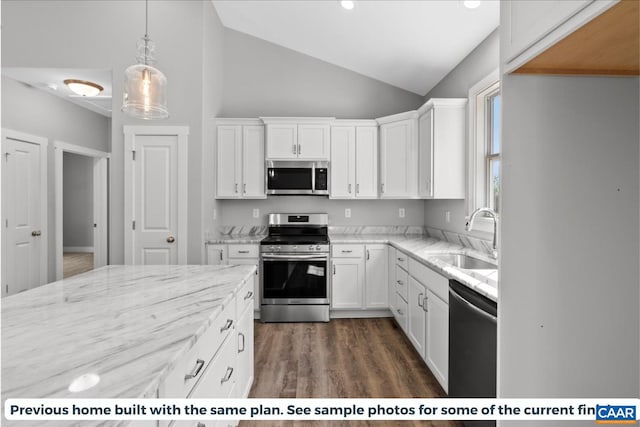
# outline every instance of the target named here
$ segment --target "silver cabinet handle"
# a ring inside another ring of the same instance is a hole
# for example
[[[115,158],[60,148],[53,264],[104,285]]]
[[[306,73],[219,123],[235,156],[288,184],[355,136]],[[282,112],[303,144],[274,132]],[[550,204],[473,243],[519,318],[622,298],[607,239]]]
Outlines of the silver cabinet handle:
[[[296,147],[297,147],[295,143],[293,145],[293,154],[297,154],[297,152]]]
[[[250,299],[253,295],[253,291],[250,291],[245,295],[244,300]]]
[[[400,285],[404,285],[404,284],[401,280],[397,280],[397,283]]]
[[[354,251],[350,250],[341,250],[342,253],[351,253]]]
[[[369,260],[370,258],[370,253],[368,248],[366,251],[366,259]]]
[[[201,371],[205,363],[205,361],[201,359],[197,359],[196,364],[192,373],[185,375],[185,380],[189,380],[195,378]]]
[[[244,183],[243,186],[243,192],[245,195],[247,191],[246,190],[246,183]]]
[[[398,314],[402,316],[404,315],[404,314],[401,309],[397,309]]]
[[[348,184],[348,193],[351,194],[352,186],[352,184]]]
[[[404,258],[398,257],[397,260],[401,262],[403,262],[406,260]]]
[[[249,254],[249,250],[239,250],[238,253],[243,254]]]
[[[220,332],[223,332],[230,329],[231,328],[233,324],[233,320],[228,318],[225,324],[221,329],[220,327]]]
[[[220,261],[223,261],[223,251],[221,250],[219,251]]]
[[[238,353],[244,352],[246,348],[245,347],[245,335],[242,333],[238,333],[239,337],[242,337],[242,348],[240,348],[238,349]]]
[[[424,312],[428,312],[427,302],[428,298],[429,297],[425,295],[422,306]]]
[[[386,184],[382,183],[381,186],[381,193],[382,193],[386,192],[384,190],[384,185]]]
[[[221,379],[220,383],[223,384],[229,381],[232,375],[234,370],[233,367],[228,367],[225,376]]]
[[[301,144],[298,144],[298,155],[302,154],[301,153]]]
[[[358,182],[356,185],[356,193],[359,194],[360,192],[360,185]]]
[[[417,303],[419,307],[423,307],[424,303],[424,299],[421,304],[421,298],[423,295],[423,293],[421,293],[418,295],[418,299]]]
[[[336,267],[334,263],[333,266],[333,275],[336,275]]]
[[[239,184],[235,183],[235,193],[238,193],[238,185]]]

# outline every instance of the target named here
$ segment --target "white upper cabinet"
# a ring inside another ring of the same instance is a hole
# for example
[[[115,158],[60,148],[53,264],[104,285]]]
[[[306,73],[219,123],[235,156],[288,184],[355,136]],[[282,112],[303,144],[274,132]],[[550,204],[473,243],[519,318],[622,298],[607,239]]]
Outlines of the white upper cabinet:
[[[505,72],[513,71],[574,31],[618,2],[618,0],[549,0],[545,1],[533,0],[501,1],[500,48],[502,61],[505,65]]]
[[[330,154],[330,123],[335,119],[331,118],[290,118],[262,117],[262,121],[266,124],[266,160],[329,160]]]
[[[343,121],[337,120],[331,128],[331,191],[330,198],[339,199],[346,199],[361,198],[374,199],[378,197],[377,188],[377,158],[378,154],[377,139],[377,124],[373,121]]]
[[[217,120],[217,171],[216,198],[223,199],[258,198],[266,198],[264,183],[264,128],[258,120],[241,119]]]
[[[418,168],[417,122],[418,116],[417,111],[413,111],[377,119],[380,126],[380,198],[398,199],[417,198]]]
[[[419,109],[418,132],[419,136],[418,141],[419,162],[418,169],[418,195],[422,198],[447,199],[465,199],[465,108],[467,103],[467,99],[431,99]]]

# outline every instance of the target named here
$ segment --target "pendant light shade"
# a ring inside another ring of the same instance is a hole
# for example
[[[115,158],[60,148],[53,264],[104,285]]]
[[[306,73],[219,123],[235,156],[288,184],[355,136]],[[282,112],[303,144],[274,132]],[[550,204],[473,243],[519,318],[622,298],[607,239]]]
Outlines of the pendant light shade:
[[[154,56],[155,46],[149,37],[145,28],[145,35],[138,41],[137,48],[138,53],[136,57],[138,63],[127,68],[124,75],[124,87],[122,111],[129,116],[136,118],[150,120],[166,119],[169,115],[166,96],[167,80],[164,74],[154,66],[155,60]],[[148,0],[146,0],[146,18],[148,21]]]

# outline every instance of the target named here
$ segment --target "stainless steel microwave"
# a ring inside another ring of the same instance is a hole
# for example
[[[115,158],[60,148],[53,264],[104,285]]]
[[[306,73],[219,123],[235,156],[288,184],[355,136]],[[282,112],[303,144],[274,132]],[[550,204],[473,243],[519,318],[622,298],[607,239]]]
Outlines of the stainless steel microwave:
[[[329,162],[325,161],[266,161],[266,184],[267,194],[274,195],[329,195]]]

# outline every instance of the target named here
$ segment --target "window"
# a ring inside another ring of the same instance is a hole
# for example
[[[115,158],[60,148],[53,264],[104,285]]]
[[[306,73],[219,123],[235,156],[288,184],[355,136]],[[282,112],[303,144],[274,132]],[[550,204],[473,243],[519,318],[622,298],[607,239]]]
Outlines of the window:
[[[501,158],[501,102],[499,74],[497,69],[471,88],[469,92],[469,145],[468,149],[469,179],[467,203],[467,215],[469,216],[476,208],[489,207],[497,212],[500,212]],[[488,219],[484,221],[477,221],[478,229],[492,233],[492,221]]]

